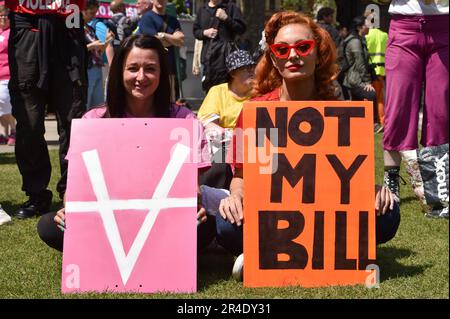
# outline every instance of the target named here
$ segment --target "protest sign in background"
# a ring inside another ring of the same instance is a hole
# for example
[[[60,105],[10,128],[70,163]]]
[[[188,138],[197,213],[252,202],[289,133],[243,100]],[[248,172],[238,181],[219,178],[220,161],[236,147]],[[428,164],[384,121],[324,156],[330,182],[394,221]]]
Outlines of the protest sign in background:
[[[108,19],[112,17],[112,12],[110,9],[110,2],[112,1],[99,1],[99,8],[96,15],[96,18],[106,18]],[[126,11],[126,15],[129,16],[137,15],[136,2],[132,0],[125,0]]]
[[[245,193],[244,198],[244,285],[250,287],[299,285],[307,287],[334,285],[348,285],[364,283],[367,276],[366,267],[376,259],[375,242],[375,217],[374,202],[375,196],[373,119],[371,102],[311,102],[247,102],[243,109],[244,136],[247,128],[267,128],[267,136],[258,143],[255,138],[246,138],[244,172]],[[269,129],[277,127],[277,137],[272,137],[272,143],[277,145],[269,155]],[[270,165],[271,170],[267,170],[267,158],[272,158]]]

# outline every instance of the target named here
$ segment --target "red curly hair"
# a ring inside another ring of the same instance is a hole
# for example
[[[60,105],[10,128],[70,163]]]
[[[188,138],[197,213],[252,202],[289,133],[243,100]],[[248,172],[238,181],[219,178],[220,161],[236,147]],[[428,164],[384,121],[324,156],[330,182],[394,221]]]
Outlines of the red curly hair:
[[[265,27],[265,35],[267,47],[261,59],[256,68],[256,72],[254,90],[256,96],[268,93],[281,86],[283,78],[278,71],[273,65],[270,57],[271,53],[269,46],[274,43],[275,38],[279,30],[283,27],[290,24],[298,24],[307,25],[312,31],[316,45],[318,63],[315,70],[315,81],[318,98],[322,100],[334,100],[338,98],[338,90],[334,82],[337,76],[338,68],[336,61],[337,54],[335,45],[327,31],[320,27],[310,18],[304,14],[291,11],[277,12],[270,18]]]

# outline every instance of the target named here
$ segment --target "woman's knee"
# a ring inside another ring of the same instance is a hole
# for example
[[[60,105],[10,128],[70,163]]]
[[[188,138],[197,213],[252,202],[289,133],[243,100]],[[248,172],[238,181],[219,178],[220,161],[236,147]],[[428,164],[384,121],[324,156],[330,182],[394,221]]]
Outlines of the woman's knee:
[[[389,241],[394,238],[396,234],[401,220],[400,213],[400,209],[398,203],[395,203],[393,209],[388,211],[383,215],[377,216],[376,223],[376,245],[380,244],[385,243]]]
[[[55,218],[56,212],[45,214],[39,219],[37,226],[37,230],[38,234],[42,241],[43,241],[49,246],[59,251],[63,251],[63,232],[58,229],[53,219]]]

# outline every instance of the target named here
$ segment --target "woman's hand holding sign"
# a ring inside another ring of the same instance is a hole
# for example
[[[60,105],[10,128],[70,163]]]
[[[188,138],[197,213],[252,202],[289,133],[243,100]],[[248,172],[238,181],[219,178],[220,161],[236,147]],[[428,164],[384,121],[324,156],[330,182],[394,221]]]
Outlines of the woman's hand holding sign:
[[[222,200],[219,207],[219,211],[222,217],[227,220],[232,224],[236,223],[237,226],[241,226],[243,218],[243,204],[242,206],[243,196],[235,194],[231,194],[230,196]]]
[[[61,208],[56,214],[56,215],[54,218],[54,220],[57,226],[60,230],[64,232],[65,228],[65,208]]]
[[[395,202],[393,193],[387,188],[388,187],[376,185],[376,190],[375,207],[377,215],[383,215],[389,210],[393,210],[394,206],[394,202]]]

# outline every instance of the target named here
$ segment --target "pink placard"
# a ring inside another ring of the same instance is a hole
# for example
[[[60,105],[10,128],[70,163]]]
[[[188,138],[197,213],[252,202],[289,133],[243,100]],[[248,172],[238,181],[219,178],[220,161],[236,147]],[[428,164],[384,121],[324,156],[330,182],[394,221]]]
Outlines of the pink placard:
[[[197,175],[198,121],[191,119],[84,119],[72,121],[71,144],[68,156],[69,164],[66,198],[66,229],[64,237],[64,247],[62,277],[62,293],[85,292],[141,292],[145,293],[160,292],[188,293],[196,291],[196,247]]]

